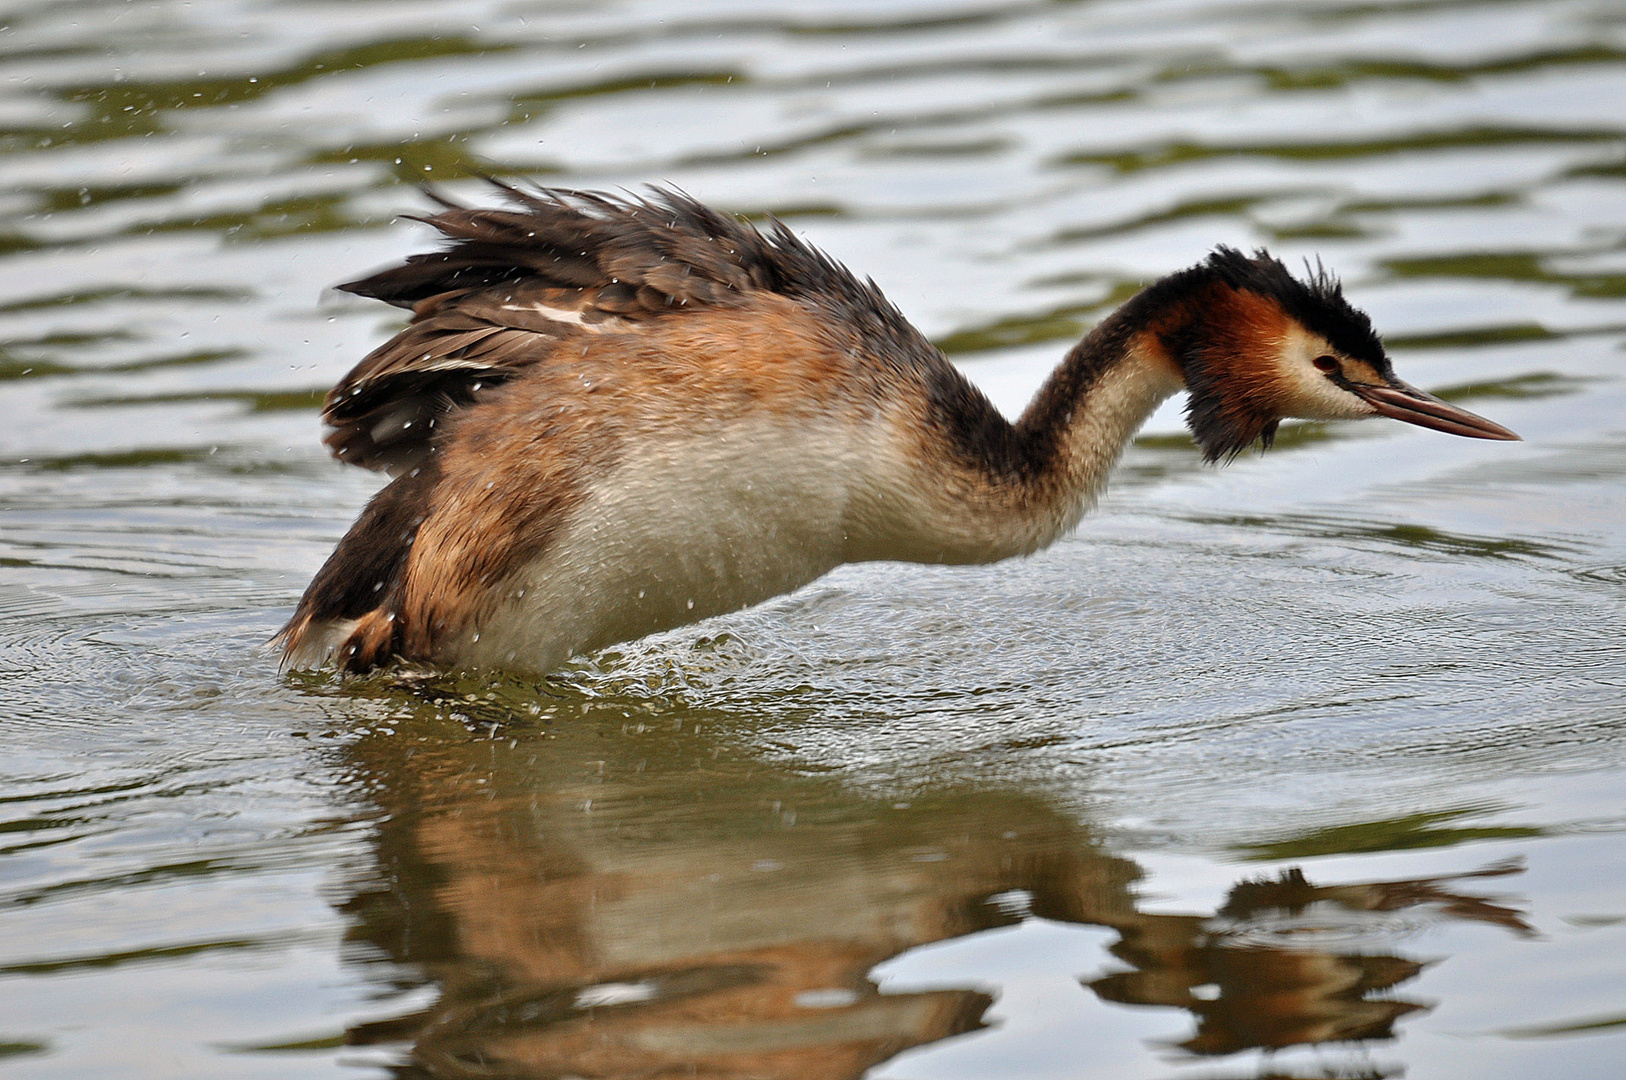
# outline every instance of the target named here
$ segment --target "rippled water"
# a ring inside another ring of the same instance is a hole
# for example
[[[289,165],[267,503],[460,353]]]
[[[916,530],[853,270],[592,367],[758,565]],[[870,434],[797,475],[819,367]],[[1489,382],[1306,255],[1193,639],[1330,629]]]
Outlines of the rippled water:
[[[1115,2],[78,2],[5,4],[0,53],[0,1060],[18,1077],[635,1077],[1118,1078],[1606,1076],[1617,1070],[1626,1031],[1626,650],[1621,633],[1626,584],[1626,8],[1610,0],[1131,0]],[[314,411],[323,390],[399,321],[380,306],[320,290],[425,245],[418,181],[477,199],[483,172],[603,189],[667,180],[736,213],[774,213],[882,287],[1012,412],[1074,337],[1136,286],[1226,242],[1327,261],[1385,333],[1404,375],[1524,433],[1524,445],[1471,442],[1392,424],[1303,426],[1223,471],[1200,467],[1171,404],[1129,453],[1112,494],[1076,537],[1031,560],[981,569],[855,566],[767,607],[586,659],[555,680],[350,680],[280,673],[262,645],[378,480],[323,456]]]

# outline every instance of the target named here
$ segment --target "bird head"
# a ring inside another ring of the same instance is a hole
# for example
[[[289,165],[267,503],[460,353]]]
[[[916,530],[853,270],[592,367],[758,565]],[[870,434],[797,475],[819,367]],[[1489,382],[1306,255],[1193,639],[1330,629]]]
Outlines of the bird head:
[[[1221,246],[1185,280],[1194,298],[1176,327],[1164,333],[1162,343],[1181,368],[1189,394],[1186,419],[1207,460],[1229,459],[1257,440],[1268,446],[1281,419],[1337,420],[1385,416],[1460,436],[1513,441],[1520,437],[1504,427],[1433,396],[1399,379],[1367,315],[1348,304],[1336,279],[1319,269],[1302,281],[1262,250],[1250,257]]]

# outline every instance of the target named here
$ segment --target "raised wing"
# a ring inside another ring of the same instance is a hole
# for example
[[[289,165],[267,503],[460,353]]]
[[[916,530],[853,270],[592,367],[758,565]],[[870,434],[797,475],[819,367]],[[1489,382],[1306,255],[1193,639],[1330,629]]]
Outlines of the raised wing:
[[[561,342],[584,333],[635,332],[649,323],[699,309],[742,304],[752,291],[773,291],[808,301],[870,345],[866,350],[881,363],[942,363],[938,355],[868,281],[863,283],[774,220],[766,232],[706,207],[680,192],[660,188],[643,200],[576,192],[526,191],[492,180],[512,205],[502,209],[464,207],[432,192],[442,212],[419,218],[453,241],[446,249],[412,256],[404,262],[338,288],[413,310],[412,324],[364,359],[326,396],[323,419],[332,429],[324,440],[339,460],[399,473],[422,461],[441,418],[549,356],[562,355]]]
[[[516,209],[466,208],[431,192],[443,211],[420,218],[454,241],[447,249],[425,254],[338,288],[414,310],[412,324],[361,361],[325,398],[323,419],[332,429],[324,440],[338,459],[370,468],[399,472],[422,460],[440,418],[554,352],[561,340],[585,333],[629,330],[646,321],[696,307],[734,304],[748,291],[773,286],[773,243],[753,228],[723,216],[674,191],[661,191],[649,200],[617,200],[595,194],[528,192],[494,181]]]

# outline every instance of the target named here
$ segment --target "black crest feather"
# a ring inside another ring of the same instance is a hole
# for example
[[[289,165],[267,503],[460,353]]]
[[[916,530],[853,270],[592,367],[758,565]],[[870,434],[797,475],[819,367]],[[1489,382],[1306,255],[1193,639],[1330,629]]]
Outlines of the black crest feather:
[[[1250,257],[1233,248],[1219,245],[1203,265],[1223,283],[1275,301],[1288,314],[1307,329],[1325,338],[1332,346],[1350,357],[1367,362],[1384,374],[1393,373],[1381,341],[1367,315],[1349,304],[1343,293],[1340,281],[1318,261],[1304,280],[1294,277],[1283,263],[1261,248]]]
[[[1292,275],[1283,263],[1259,248],[1250,257],[1231,247],[1219,246],[1199,265],[1167,280],[1193,293],[1215,283],[1268,300],[1281,312],[1343,354],[1368,364],[1382,376],[1392,377],[1392,366],[1368,316],[1348,303],[1337,278],[1317,263],[1302,280]],[[1215,330],[1200,318],[1186,325],[1181,338],[1165,342],[1182,365],[1190,395],[1187,407],[1187,422],[1207,461],[1229,460],[1254,443],[1270,447],[1281,416],[1258,383],[1238,378],[1226,359],[1234,345],[1215,337]]]

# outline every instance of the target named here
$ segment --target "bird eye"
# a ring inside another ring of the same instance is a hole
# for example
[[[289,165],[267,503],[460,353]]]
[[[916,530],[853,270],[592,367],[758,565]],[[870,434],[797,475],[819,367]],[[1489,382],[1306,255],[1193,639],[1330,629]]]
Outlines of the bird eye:
[[[1315,358],[1312,362],[1319,370],[1330,374],[1340,370],[1340,366],[1337,360],[1333,357],[1329,355],[1323,355]]]

